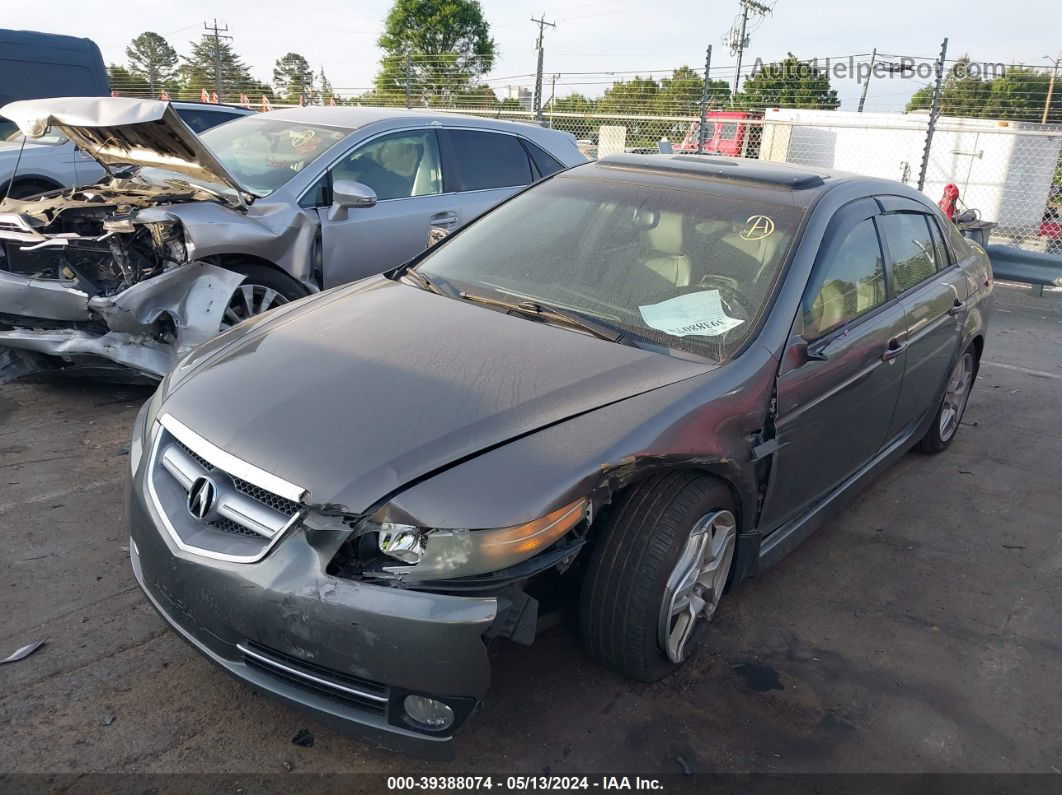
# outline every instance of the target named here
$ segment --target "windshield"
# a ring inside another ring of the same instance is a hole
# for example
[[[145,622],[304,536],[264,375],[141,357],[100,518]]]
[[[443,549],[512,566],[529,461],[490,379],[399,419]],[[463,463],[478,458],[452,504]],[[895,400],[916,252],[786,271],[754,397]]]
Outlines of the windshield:
[[[274,119],[244,117],[205,131],[199,136],[233,177],[248,191],[260,197],[266,196],[278,189],[333,145],[349,134],[347,130]]]
[[[28,139],[20,132],[17,129],[4,139],[8,143],[18,144],[21,145],[24,140],[27,144],[36,145],[57,145],[65,143],[68,139],[64,136],[54,131],[49,128],[43,136]]]
[[[561,176],[537,186],[491,212],[423,259],[416,269],[436,282],[448,283],[456,290],[515,301],[527,300],[572,311],[609,326],[643,347],[686,351],[718,360],[726,359],[746,340],[764,309],[804,211],[793,206],[693,191]]]

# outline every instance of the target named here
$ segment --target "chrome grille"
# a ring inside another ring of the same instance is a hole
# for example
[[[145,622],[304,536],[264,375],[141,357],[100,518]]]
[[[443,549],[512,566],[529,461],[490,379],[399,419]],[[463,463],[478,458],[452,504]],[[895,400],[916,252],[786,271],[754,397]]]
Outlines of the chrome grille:
[[[241,479],[230,474],[235,487],[238,491],[267,506],[289,517],[293,516],[300,509],[298,504]],[[206,470],[218,468],[212,464],[175,438],[174,442]]]
[[[336,671],[274,650],[252,641],[236,644],[244,657],[244,662],[248,665],[298,687],[315,692],[377,714],[384,714],[389,696],[387,685]]]
[[[300,503],[288,497],[303,495],[304,490],[218,448],[166,414],[161,420],[152,444],[148,482],[149,492],[167,530],[181,548],[211,557],[236,562],[253,562],[262,558],[287,530],[298,522],[303,514]],[[279,495],[266,484],[286,493]]]

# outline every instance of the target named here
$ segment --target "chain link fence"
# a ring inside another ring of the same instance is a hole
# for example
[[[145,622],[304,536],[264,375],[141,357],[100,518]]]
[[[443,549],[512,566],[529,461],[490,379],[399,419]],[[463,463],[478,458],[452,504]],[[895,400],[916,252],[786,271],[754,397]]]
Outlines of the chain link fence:
[[[959,188],[959,211],[969,208],[992,225],[991,242],[1062,255],[1062,124],[1038,124],[1041,104],[1019,117],[1037,121],[1013,121],[945,115],[938,118],[923,170],[929,116],[925,112],[893,113],[790,109],[742,110],[739,105],[709,94],[704,137],[704,152],[836,169],[896,180],[922,189],[934,202],[941,199],[948,184]],[[697,152],[700,139],[699,118],[705,72],[687,67],[653,73],[600,72],[547,75],[540,98],[541,114],[533,113],[532,75],[505,75],[472,87],[448,59],[392,58],[374,86],[319,91],[312,86],[266,97],[264,84],[232,87],[241,93],[220,99],[258,109],[281,108],[294,103],[426,108],[543,125],[571,133],[589,158],[617,151],[654,152],[665,138],[677,152]],[[123,96],[149,96],[144,87],[112,77],[112,87]],[[211,92],[183,90],[168,94],[171,99],[200,99]],[[1004,113],[1005,108],[992,106],[969,114]]]

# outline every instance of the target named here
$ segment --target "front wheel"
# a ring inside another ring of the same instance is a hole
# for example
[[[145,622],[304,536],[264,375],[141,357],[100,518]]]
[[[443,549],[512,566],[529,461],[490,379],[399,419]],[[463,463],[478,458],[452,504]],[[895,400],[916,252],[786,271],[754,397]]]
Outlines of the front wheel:
[[[593,552],[580,597],[580,621],[584,646],[591,657],[633,680],[651,682],[669,674],[692,656],[717,608],[732,571],[737,533],[735,502],[729,487],[717,478],[693,470],[663,474],[636,485],[620,497]]]
[[[293,278],[282,272],[269,266],[250,263],[239,263],[222,267],[245,276],[244,282],[237,287],[226,308],[220,330],[225,330],[249,318],[307,295],[307,290]]]
[[[950,445],[958,429],[968,401],[976,377],[977,367],[976,349],[972,344],[958,360],[949,376],[939,408],[932,424],[916,447],[919,451],[932,454],[941,452]]]

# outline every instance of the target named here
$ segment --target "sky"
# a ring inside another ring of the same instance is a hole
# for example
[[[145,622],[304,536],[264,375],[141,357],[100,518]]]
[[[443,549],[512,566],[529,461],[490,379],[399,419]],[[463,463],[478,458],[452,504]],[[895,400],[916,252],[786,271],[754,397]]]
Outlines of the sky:
[[[375,45],[391,3],[387,0],[312,0],[303,4],[284,0],[257,0],[253,3],[193,0],[138,0],[116,14],[116,0],[82,0],[62,4],[61,13],[40,14],[41,5],[5,2],[3,27],[85,36],[97,42],[107,63],[125,63],[124,49],[131,38],[148,29],[164,35],[181,54],[188,52],[188,42],[201,35],[204,20],[227,24],[236,50],[259,80],[270,81],[274,61],[290,50],[304,55],[316,71],[322,67],[340,95],[357,94],[371,86],[381,53]],[[501,54],[488,81],[499,92],[506,84],[531,86],[536,63],[534,44],[537,28],[529,18],[541,14],[558,26],[545,32],[545,75],[560,73],[556,92],[560,96],[576,91],[595,97],[614,80],[652,72],[655,78],[684,63],[702,69],[707,45],[713,45],[712,77],[733,81],[735,63],[722,38],[738,14],[738,0],[716,0],[683,4],[627,0],[587,0],[581,5],[545,0],[536,9],[516,0],[480,0]],[[967,53],[975,61],[1050,66],[1043,56],[1062,53],[1062,4],[1056,0],[966,0],[962,3],[897,0],[884,4],[854,3],[849,0],[776,0],[772,14],[759,21],[753,30],[742,74],[759,58],[768,63],[792,51],[802,59],[855,56],[864,63],[872,47],[886,53],[931,59],[938,55],[943,37],[949,37],[948,59]],[[870,85],[866,111],[901,111],[908,97],[928,79],[884,78]],[[854,109],[862,87],[853,79],[833,79],[844,109]]]

